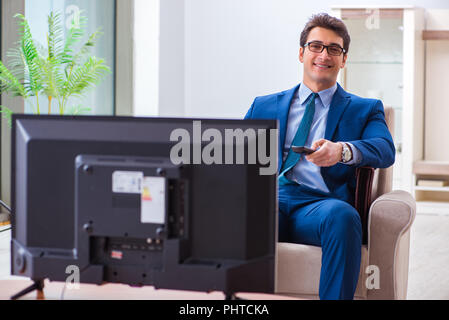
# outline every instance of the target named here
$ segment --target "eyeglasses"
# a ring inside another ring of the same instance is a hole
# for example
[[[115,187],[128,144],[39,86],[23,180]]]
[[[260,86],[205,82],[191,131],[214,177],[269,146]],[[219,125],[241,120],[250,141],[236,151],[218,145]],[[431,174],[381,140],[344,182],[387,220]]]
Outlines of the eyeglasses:
[[[335,56],[339,56],[343,53],[347,53],[345,49],[337,45],[329,45],[327,46],[319,42],[307,42],[304,47],[308,46],[310,51],[317,53],[319,53],[323,52],[324,48],[326,48],[329,55]]]

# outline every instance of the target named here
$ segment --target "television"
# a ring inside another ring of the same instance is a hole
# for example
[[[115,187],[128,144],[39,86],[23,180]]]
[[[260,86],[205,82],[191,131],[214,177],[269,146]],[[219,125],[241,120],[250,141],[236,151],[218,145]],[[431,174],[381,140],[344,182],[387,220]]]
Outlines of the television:
[[[67,281],[69,268],[78,268],[80,283],[122,283],[134,286],[150,285],[158,288],[203,291],[222,291],[229,297],[237,292],[274,292],[275,253],[277,234],[277,120],[249,120],[100,116],[13,115],[11,181],[12,232],[11,249],[11,274],[32,278],[35,284],[22,293],[38,288],[44,280]]]

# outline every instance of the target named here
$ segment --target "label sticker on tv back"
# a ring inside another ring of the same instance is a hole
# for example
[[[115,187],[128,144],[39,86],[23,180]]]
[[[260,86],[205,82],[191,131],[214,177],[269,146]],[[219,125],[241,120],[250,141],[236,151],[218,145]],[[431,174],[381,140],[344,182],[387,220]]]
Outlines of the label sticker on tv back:
[[[165,223],[165,193],[166,179],[162,177],[144,177],[142,182],[141,205],[141,223],[154,223],[161,224]]]
[[[115,193],[136,193],[140,194],[142,189],[143,172],[131,171],[114,171],[112,175],[112,191]]]

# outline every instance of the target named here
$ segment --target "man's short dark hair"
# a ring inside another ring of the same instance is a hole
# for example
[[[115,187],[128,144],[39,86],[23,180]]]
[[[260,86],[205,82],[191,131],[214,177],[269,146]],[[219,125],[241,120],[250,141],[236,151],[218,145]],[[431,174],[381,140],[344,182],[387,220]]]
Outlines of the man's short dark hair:
[[[343,39],[343,47],[346,53],[349,51],[350,37],[346,26],[343,21],[335,17],[331,16],[326,13],[320,13],[312,16],[306,24],[301,34],[300,39],[300,46],[304,48],[309,34],[312,29],[316,27],[319,27],[331,30],[333,31]]]

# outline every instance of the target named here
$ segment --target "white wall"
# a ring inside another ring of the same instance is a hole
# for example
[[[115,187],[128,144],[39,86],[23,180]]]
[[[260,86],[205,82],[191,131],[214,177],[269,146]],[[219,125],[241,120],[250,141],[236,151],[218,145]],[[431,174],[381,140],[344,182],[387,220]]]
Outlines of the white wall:
[[[299,40],[300,33],[309,17],[314,13],[331,11],[331,6],[348,5],[392,5],[390,0],[360,1],[346,1],[314,0],[314,2],[293,0],[162,0],[160,11],[160,53],[159,76],[159,115],[198,117],[211,117],[242,118],[249,108],[255,96],[272,93],[294,87],[302,78],[302,65],[298,62]],[[449,8],[449,0],[410,0],[398,2],[397,5],[413,5],[428,8]]]
[[[159,116],[183,116],[185,112],[185,82],[184,84],[185,66],[184,60],[185,54],[184,38],[185,20],[185,3],[191,1],[177,0],[160,0],[160,43],[159,102]]]
[[[186,8],[185,41],[186,46],[185,67],[186,116],[225,117],[242,117],[250,106],[255,96],[271,93],[293,87],[302,73],[298,65],[299,37],[303,22],[312,11],[304,9],[305,3],[301,3],[296,0],[275,1],[271,0],[229,0],[225,1],[215,0],[191,0]]]
[[[134,115],[139,116],[156,116],[159,112],[158,108],[159,102],[159,37],[160,29],[159,0],[135,0],[134,5],[134,19],[136,26],[134,29],[134,89]]]
[[[424,160],[449,162],[449,149],[441,146],[440,141],[447,141],[449,134],[449,127],[447,124],[447,116],[442,116],[447,114],[449,108],[447,103],[449,96],[447,81],[447,75],[449,71],[449,41],[445,40],[432,40],[426,42],[426,83],[425,104],[426,108],[425,113],[425,143]],[[449,30],[449,22],[447,17],[449,16],[449,10],[434,10],[428,12],[427,27],[428,30]]]

